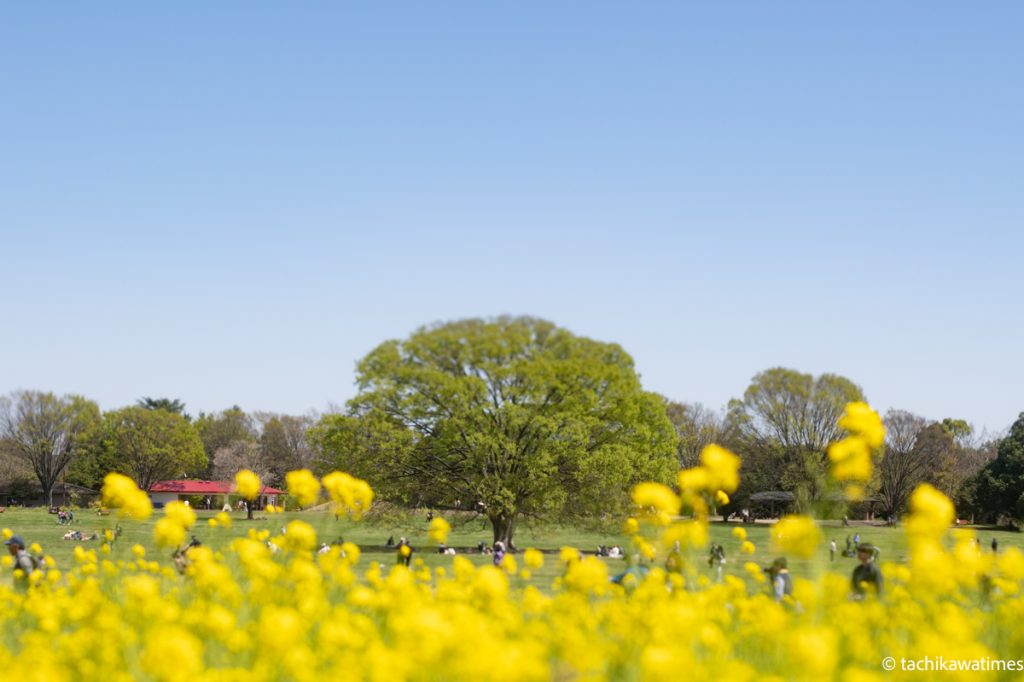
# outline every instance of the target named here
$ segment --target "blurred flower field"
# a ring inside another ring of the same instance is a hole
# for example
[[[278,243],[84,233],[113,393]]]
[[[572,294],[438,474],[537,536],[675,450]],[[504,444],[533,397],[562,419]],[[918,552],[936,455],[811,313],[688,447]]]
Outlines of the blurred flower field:
[[[737,489],[738,458],[715,445],[704,452],[700,466],[680,473],[675,489],[652,482],[634,488],[635,517],[623,520],[629,551],[650,569],[611,579],[621,566],[567,547],[557,554],[530,551],[507,555],[500,566],[478,565],[463,555],[414,560],[409,568],[363,556],[357,543],[347,542],[320,553],[325,537],[299,515],[275,515],[246,524],[223,514],[200,520],[190,508],[174,503],[155,513],[129,479],[111,474],[104,488],[104,502],[120,511],[123,537],[75,547],[67,564],[49,559],[49,567],[25,577],[28,587],[0,581],[0,651],[5,659],[5,680],[248,680],[670,680],[696,678],[731,680],[1016,679],[1020,671],[992,669],[1024,657],[1024,592],[1024,554],[1016,548],[982,553],[969,531],[950,532],[955,510],[942,493],[924,485],[915,492],[903,528],[906,556],[883,561],[884,591],[855,601],[848,576],[830,570],[822,527],[805,517],[789,517],[756,536],[733,523],[730,571],[716,583],[706,564],[711,508]],[[851,406],[843,424],[850,436],[831,452],[837,485],[856,488],[870,473],[870,450],[879,438],[877,416],[865,406]],[[362,481],[336,472],[319,481],[306,471],[287,477],[292,494],[315,501],[323,488],[347,524],[356,524],[372,503],[372,490]],[[791,596],[775,601],[756,558],[779,554],[800,562]],[[921,672],[883,669],[886,658],[918,660],[928,657],[975,662],[983,670]],[[168,558],[202,522],[209,537],[224,533],[225,541],[191,548],[176,562]],[[430,542],[445,543],[451,529],[444,520],[429,525]],[[128,544],[135,524],[147,527],[153,542]],[[239,491],[259,490],[247,472],[238,481]]]

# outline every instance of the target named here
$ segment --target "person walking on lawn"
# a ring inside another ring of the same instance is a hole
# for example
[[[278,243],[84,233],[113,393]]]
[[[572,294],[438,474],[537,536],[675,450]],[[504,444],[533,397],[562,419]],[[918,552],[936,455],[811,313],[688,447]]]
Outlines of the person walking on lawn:
[[[32,556],[26,551],[24,541],[19,535],[14,535],[3,543],[8,546],[9,553],[14,559],[14,584],[17,589],[23,591],[27,590],[29,585],[29,577],[36,569],[36,563]]]

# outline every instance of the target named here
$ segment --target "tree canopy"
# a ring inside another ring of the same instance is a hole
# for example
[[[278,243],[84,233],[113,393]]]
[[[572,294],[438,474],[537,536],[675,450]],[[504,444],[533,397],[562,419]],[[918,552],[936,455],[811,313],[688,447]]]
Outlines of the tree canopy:
[[[727,419],[729,432],[733,434],[734,446],[743,456],[742,492],[747,493],[762,490],[785,490],[797,492],[797,500],[815,499],[822,491],[826,469],[825,453],[829,444],[840,437],[838,421],[848,402],[865,400],[861,388],[845,377],[833,374],[823,374],[817,377],[782,367],[763,371],[754,377],[742,398],[730,401]]]
[[[628,486],[642,480],[668,481],[675,468],[676,436],[659,397],[642,389],[630,356],[618,345],[581,338],[542,319],[501,317],[493,320],[470,319],[420,329],[405,340],[383,342],[357,365],[359,393],[349,404],[349,414],[324,416],[313,435],[331,465],[344,468],[370,481],[385,499],[479,511],[491,521],[494,539],[510,543],[520,517],[617,511],[626,503]]]
[[[267,480],[275,485],[284,485],[285,476],[288,471],[306,468],[310,466],[313,454],[307,439],[307,432],[314,423],[314,418],[307,416],[295,416],[283,414],[257,413],[256,417],[262,427],[259,438],[259,447],[261,460],[265,465],[268,475]]]
[[[70,395],[62,397],[46,392],[24,390],[12,393],[9,397],[0,399],[0,436],[8,442],[7,449],[29,466],[37,477],[48,503],[52,506],[52,488],[76,455],[84,437],[99,419],[99,408],[95,403],[79,396]]]
[[[996,451],[996,457],[982,468],[972,481],[974,502],[981,512],[996,521],[1000,516],[1013,519],[1017,521],[1024,520],[1024,413],[1021,413],[1010,429],[1008,435],[999,442]]]
[[[131,476],[142,490],[147,490],[155,481],[178,478],[186,474],[194,475],[205,470],[208,463],[203,446],[195,427],[179,414],[160,409],[154,411],[136,405],[104,414],[103,445],[106,455],[100,458],[108,465],[107,470],[119,471]]]
[[[192,419],[185,411],[185,405],[180,399],[158,398],[146,397],[140,398],[136,403],[137,406],[152,410],[160,409],[175,413],[184,417],[188,420]]]

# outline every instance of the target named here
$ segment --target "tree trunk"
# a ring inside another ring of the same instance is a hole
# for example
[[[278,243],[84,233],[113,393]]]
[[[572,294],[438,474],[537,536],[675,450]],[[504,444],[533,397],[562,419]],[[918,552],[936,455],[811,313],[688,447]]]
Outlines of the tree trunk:
[[[247,516],[247,520],[253,520],[253,503],[247,500],[246,502]]]
[[[490,517],[493,533],[493,542],[502,541],[507,549],[511,550],[515,549],[513,542],[513,538],[516,522],[516,515],[499,515]]]

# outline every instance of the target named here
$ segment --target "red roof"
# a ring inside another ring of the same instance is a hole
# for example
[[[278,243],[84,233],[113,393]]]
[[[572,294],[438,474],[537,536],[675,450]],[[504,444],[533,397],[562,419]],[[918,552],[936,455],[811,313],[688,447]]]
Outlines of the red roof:
[[[187,480],[172,480],[155,482],[150,486],[149,493],[172,493],[197,495],[214,494],[235,494],[233,482],[224,481]],[[261,495],[283,495],[285,491],[265,486],[261,490]]]

